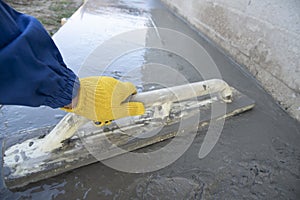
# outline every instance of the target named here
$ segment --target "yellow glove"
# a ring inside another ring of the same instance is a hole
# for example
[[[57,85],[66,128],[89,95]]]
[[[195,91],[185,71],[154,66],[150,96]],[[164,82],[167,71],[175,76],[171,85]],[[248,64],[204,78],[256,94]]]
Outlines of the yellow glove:
[[[136,88],[132,83],[119,81],[111,77],[98,76],[96,77],[89,77],[80,79],[80,86],[77,106],[74,108],[62,108],[62,110],[80,115],[99,123],[100,127],[101,126],[108,124],[113,120],[129,116],[141,115],[145,113],[145,109],[142,103],[138,102],[124,102],[129,96],[136,93]]]

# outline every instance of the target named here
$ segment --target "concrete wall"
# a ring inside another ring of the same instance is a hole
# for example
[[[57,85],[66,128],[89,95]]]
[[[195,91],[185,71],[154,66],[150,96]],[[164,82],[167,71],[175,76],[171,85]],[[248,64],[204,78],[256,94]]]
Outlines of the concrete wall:
[[[300,120],[300,0],[294,0],[214,0],[161,0],[183,17],[190,23],[207,36],[219,45],[238,62],[246,66],[256,77],[260,81],[267,91],[271,93],[276,100],[294,117]]]

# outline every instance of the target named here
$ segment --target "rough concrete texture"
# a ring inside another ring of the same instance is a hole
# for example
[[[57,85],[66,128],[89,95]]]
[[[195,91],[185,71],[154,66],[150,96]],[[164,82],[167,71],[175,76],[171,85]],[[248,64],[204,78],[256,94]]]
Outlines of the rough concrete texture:
[[[278,0],[267,0],[263,1],[253,0],[234,1],[216,0],[188,0],[184,1],[178,0],[162,0],[169,6],[178,13],[199,30],[210,38],[220,46],[238,62],[246,66],[250,71],[262,84],[267,91],[281,104],[282,108],[286,110],[295,118],[300,120],[300,61],[299,57],[300,53],[300,1],[294,0],[288,0],[284,1]]]
[[[161,27],[177,31],[193,39],[205,49],[218,67],[222,76],[227,83],[256,101],[256,105],[253,110],[226,120],[221,136],[212,152],[203,159],[199,159],[198,154],[207,133],[207,129],[200,129],[192,145],[177,161],[165,168],[154,172],[133,174],[115,170],[100,162],[30,185],[17,191],[10,191],[3,186],[2,170],[1,165],[2,158],[0,154],[0,200],[23,199],[37,199],[48,200],[57,199],[86,199],[117,200],[140,199],[150,200],[214,199],[289,199],[296,200],[300,199],[300,123],[288,116],[260,86],[244,67],[232,62],[227,56],[189,26],[160,4],[159,0],[89,0],[85,5],[85,9],[80,9],[54,36],[54,40],[58,46],[67,65],[71,67],[74,71],[78,71],[91,53],[103,42],[120,33],[145,27],[147,25]],[[138,89],[151,89],[152,85],[144,81],[150,70],[142,70],[140,74],[128,72],[136,68],[143,69],[146,64],[156,63],[168,66],[186,77],[189,82],[199,81],[198,73],[192,65],[184,58],[171,52],[154,49],[141,49],[117,58],[111,65],[107,74],[116,78],[124,77],[135,82]],[[62,111],[49,109],[45,107],[37,108],[30,108],[18,106],[4,106],[0,111],[0,150],[4,139],[20,135],[23,131],[55,125],[63,115]],[[191,46],[179,40],[177,46],[186,51],[194,53],[193,56],[199,57],[199,51],[192,51]],[[105,61],[110,59],[111,53],[115,53],[116,49],[111,47],[106,49],[98,55]],[[143,151],[154,151],[165,146],[170,140],[143,149]],[[94,64],[99,67],[99,74],[103,66],[99,63]],[[207,64],[196,70],[206,70]],[[121,157],[115,157],[114,161],[118,161]],[[165,161],[163,156],[160,161]]]

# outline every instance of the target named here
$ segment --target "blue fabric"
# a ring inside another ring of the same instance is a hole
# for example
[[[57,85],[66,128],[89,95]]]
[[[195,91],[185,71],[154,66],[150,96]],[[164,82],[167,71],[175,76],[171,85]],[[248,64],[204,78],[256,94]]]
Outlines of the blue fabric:
[[[0,104],[9,105],[18,105],[35,106],[45,105],[54,108],[62,107],[71,103],[72,98],[77,95],[79,84],[78,78],[71,70],[67,68],[58,49],[49,35],[38,20],[31,16],[20,13],[16,11],[0,0]]]

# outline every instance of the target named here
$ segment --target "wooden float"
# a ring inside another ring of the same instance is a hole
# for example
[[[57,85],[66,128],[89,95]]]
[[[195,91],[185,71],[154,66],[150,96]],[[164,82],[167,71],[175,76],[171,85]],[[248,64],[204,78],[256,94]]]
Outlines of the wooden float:
[[[118,120],[109,125],[100,128],[95,126],[92,122],[80,116],[70,113],[65,116],[55,127],[46,127],[24,132],[15,137],[6,139],[3,151],[3,176],[6,186],[10,189],[22,187],[30,183],[35,182],[64,173],[65,172],[122,154],[126,151],[133,151],[147,146],[176,136],[178,127],[183,119],[188,119],[200,113],[199,122],[199,127],[203,127],[209,125],[210,121],[224,119],[251,109],[255,106],[255,102],[230,86],[222,80],[215,79],[140,93],[133,96],[129,101],[136,101],[143,102],[146,108],[146,112],[143,116],[133,117]],[[212,115],[211,110],[214,105],[226,106],[225,112],[216,113]],[[144,134],[156,128],[161,128],[157,133],[148,137],[139,137]],[[93,152],[97,152],[97,159],[94,157]],[[85,148],[88,142],[89,148]]]

